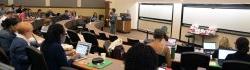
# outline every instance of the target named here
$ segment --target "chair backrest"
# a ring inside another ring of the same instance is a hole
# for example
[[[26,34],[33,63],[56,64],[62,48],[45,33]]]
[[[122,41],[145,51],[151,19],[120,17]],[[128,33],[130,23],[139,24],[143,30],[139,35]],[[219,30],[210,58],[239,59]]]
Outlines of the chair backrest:
[[[206,68],[210,68],[209,67],[210,56],[203,54],[205,53],[191,52],[183,52],[181,55],[181,63],[182,67],[186,70],[197,70],[198,67]]]
[[[250,70],[250,62],[243,61],[235,60],[228,60],[224,61],[222,66],[222,70]]]
[[[92,44],[92,47],[90,52],[93,53],[94,52],[98,52],[99,51],[98,48],[99,46],[96,36],[89,32],[82,32],[83,38],[84,36],[85,41]]]
[[[96,35],[96,34],[94,30],[90,30],[91,33],[95,35]]]
[[[125,51],[123,46],[121,45],[117,46],[116,46],[113,51],[112,51],[110,55],[111,55],[111,58],[122,60],[124,59],[124,57]]]
[[[118,39],[118,37],[114,35],[109,35],[109,39],[111,43],[112,42]]]
[[[43,52],[41,52],[37,49],[33,47],[26,47],[26,52],[28,56],[28,58],[31,62],[31,70],[48,70],[47,64],[42,53]]]
[[[73,42],[77,42],[81,40],[80,39],[78,35],[75,31],[71,30],[67,30],[68,36],[69,36],[71,41]]]
[[[135,40],[133,39],[127,38],[127,41],[129,45],[132,45],[140,43],[140,41],[139,40]]]
[[[194,47],[186,47],[177,45],[176,53],[191,52],[194,52]]]
[[[6,64],[10,64],[10,62],[9,58],[4,50],[0,47],[0,60],[1,62]]]
[[[108,39],[105,33],[99,33],[99,39],[105,40],[109,40]]]
[[[88,33],[89,29],[87,28],[83,28],[83,31],[87,31]]]

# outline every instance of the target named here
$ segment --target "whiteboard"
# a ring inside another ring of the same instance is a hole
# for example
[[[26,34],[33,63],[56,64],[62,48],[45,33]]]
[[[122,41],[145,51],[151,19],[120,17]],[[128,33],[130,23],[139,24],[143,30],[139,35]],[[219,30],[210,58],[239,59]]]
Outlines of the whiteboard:
[[[172,20],[172,15],[173,5],[145,5],[141,4],[140,6],[140,10],[139,13],[140,11],[139,16],[142,17],[153,18],[157,19]]]
[[[239,31],[246,32],[250,32],[250,9],[221,9],[203,8],[185,7],[184,6],[183,19],[183,23],[190,24],[197,24],[203,26],[212,26],[223,29]]]

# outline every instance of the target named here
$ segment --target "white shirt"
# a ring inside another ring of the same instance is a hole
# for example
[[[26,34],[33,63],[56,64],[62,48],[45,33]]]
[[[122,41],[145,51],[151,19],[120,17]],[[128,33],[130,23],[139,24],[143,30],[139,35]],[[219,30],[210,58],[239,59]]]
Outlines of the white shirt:
[[[3,21],[7,18],[4,14],[0,19],[0,30],[4,29],[3,28],[2,25],[1,25]]]

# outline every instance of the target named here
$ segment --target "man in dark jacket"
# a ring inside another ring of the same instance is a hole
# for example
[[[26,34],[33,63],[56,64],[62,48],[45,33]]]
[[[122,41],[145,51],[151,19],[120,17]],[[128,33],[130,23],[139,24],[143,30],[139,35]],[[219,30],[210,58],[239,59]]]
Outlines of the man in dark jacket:
[[[14,18],[7,18],[1,25],[3,26],[3,30],[0,30],[0,47],[3,48],[3,49],[6,53],[8,57],[9,55],[9,49],[11,44],[13,40],[16,36],[15,31],[16,33],[15,27],[18,22],[18,20]]]

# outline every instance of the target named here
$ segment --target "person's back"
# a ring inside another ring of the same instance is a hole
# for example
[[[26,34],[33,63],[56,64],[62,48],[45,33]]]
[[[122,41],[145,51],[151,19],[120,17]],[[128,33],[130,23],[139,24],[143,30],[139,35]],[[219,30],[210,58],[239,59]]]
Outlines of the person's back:
[[[6,53],[8,56],[9,54],[9,48],[13,40],[16,36],[13,32],[12,34],[9,30],[2,29],[4,30],[0,30],[0,47],[2,47]]]
[[[212,55],[213,58],[218,58],[218,53],[219,55],[218,51],[219,53],[219,49],[232,50],[234,50],[230,47],[229,46],[229,41],[227,37],[222,37],[219,42],[219,45],[218,49],[216,49]]]
[[[63,26],[60,24],[52,24],[49,28],[47,32],[47,36],[46,34],[45,39],[43,43],[42,42],[41,51],[42,51],[46,62],[47,62],[48,68],[50,70],[60,70],[60,67],[65,66],[69,66],[69,63],[67,61],[66,55],[64,50],[63,49],[61,45],[62,41],[65,40],[65,33],[66,33]]]
[[[63,66],[69,66],[67,62],[66,55],[61,45],[59,44],[61,43],[57,43],[55,42],[53,43],[49,43],[51,44],[44,45],[41,47],[41,51],[43,52],[45,59],[45,60],[47,63],[49,70],[60,70],[60,67]]]
[[[248,54],[247,54],[249,50],[249,40],[247,38],[241,37],[237,39],[235,45],[236,43],[237,52],[233,54],[229,54],[226,58],[226,60],[238,60],[250,62],[250,55]]]
[[[171,67],[171,60],[170,49],[166,46],[167,44],[165,40],[166,39],[162,39],[164,38],[164,34],[166,33],[162,32],[163,31],[159,29],[155,29],[154,34],[154,41],[150,43],[149,44],[159,56],[161,56],[165,57],[165,60],[161,60],[158,65],[161,65],[161,63],[166,63],[168,67]],[[164,61],[166,62],[163,62]]]
[[[25,50],[25,47],[28,47],[28,44],[24,39],[17,37],[15,38],[14,39],[10,47],[10,53],[11,63],[15,68],[17,70],[27,70],[30,64],[28,58],[27,54],[25,54],[27,53],[22,51]]]
[[[141,44],[136,44],[138,45],[135,45],[129,49],[125,57],[125,63],[124,61],[125,66],[125,70],[157,70],[158,58],[157,54],[154,51],[150,46],[145,45]]]

